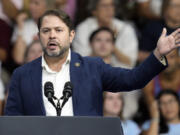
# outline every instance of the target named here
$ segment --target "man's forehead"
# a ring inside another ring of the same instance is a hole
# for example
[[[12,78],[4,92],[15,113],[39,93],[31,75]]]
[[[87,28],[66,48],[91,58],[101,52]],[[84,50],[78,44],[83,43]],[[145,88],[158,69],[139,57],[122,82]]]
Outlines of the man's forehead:
[[[53,15],[47,15],[43,17],[42,22],[42,23],[47,22],[52,22],[53,21],[54,23],[57,22],[55,23],[59,22],[64,23],[62,19],[60,17]]]
[[[51,27],[53,26],[54,27],[68,27],[66,25],[62,20],[62,19],[56,16],[50,15],[46,15],[48,16],[43,17],[42,22],[42,27],[52,26]]]

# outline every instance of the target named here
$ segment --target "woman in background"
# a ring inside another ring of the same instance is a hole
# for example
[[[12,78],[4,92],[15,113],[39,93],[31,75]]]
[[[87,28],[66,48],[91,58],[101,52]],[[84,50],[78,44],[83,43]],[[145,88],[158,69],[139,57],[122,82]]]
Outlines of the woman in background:
[[[179,97],[177,93],[175,91],[171,90],[162,90],[157,97],[157,101],[159,102],[154,102],[151,106],[151,111],[150,109],[151,115],[151,121],[146,121],[142,127],[143,131],[142,134],[145,135],[180,135],[180,106]]]
[[[127,120],[123,119],[122,115],[124,103],[124,101],[121,93],[117,93],[105,92],[104,95],[104,116],[116,117],[120,117],[122,123],[122,127],[124,134],[125,135],[139,135],[140,131],[140,130],[137,124],[131,120]]]

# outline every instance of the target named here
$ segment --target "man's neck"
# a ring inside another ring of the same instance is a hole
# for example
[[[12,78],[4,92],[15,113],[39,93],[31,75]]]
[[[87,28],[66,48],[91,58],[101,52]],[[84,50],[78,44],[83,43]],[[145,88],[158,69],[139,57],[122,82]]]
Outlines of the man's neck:
[[[69,52],[69,50],[65,52],[62,56],[58,57],[50,57],[46,55],[44,55],[45,60],[50,69],[54,71],[59,72],[61,70],[62,66],[65,62],[67,59]]]

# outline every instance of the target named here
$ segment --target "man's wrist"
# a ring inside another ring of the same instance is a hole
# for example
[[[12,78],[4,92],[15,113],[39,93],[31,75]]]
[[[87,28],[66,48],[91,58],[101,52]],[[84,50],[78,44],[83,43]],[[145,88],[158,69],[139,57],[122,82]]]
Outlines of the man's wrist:
[[[164,56],[160,54],[157,48],[156,48],[153,53],[154,53],[155,57],[159,60],[162,60]]]
[[[165,67],[167,64],[165,56],[160,54],[157,48],[156,48],[153,53],[154,53],[155,56]]]

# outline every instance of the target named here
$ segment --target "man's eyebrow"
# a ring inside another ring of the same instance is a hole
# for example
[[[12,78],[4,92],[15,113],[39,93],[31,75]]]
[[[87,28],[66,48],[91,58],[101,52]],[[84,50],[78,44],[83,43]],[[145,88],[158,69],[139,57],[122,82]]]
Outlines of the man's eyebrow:
[[[55,29],[59,28],[63,29],[65,28],[60,26],[57,26],[53,27],[43,27],[40,29]]]

